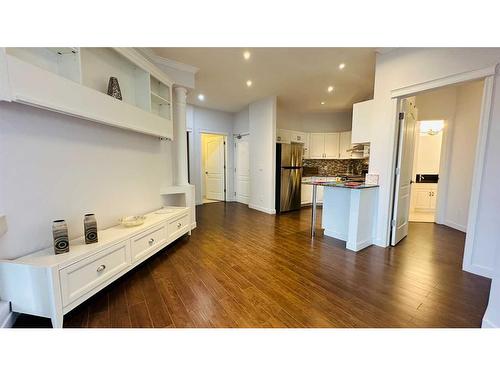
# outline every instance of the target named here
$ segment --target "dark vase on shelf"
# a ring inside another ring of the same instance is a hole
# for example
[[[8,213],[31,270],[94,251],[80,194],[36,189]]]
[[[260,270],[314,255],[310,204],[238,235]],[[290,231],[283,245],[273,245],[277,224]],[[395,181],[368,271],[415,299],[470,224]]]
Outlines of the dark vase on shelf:
[[[54,220],[52,227],[54,243],[54,250],[55,254],[60,254],[64,253],[69,252],[69,241],[67,223],[63,220]]]
[[[86,214],[84,217],[84,230],[85,242],[86,244],[97,243],[98,241],[97,228],[97,224],[96,219],[94,214]]]
[[[122,100],[122,97],[120,88],[117,77],[110,77],[109,81],[108,86],[107,94],[119,100]]]

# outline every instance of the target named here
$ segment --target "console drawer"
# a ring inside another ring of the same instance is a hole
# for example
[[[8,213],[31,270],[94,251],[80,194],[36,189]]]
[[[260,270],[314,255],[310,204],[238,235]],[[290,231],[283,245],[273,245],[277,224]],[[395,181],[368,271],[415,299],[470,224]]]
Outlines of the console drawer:
[[[130,262],[130,248],[129,241],[124,241],[99,252],[90,257],[64,268],[59,271],[60,276],[62,297],[63,306],[67,306],[82,296],[89,292],[114,276],[129,266]]]
[[[169,242],[174,240],[179,237],[183,234],[189,231],[190,220],[189,219],[189,213],[187,213],[180,217],[180,218],[169,221],[167,229],[168,233],[168,238]]]
[[[167,233],[165,224],[161,224],[137,235],[132,237],[131,241],[132,263],[146,256],[150,253],[156,250],[160,247],[164,245],[167,239]]]

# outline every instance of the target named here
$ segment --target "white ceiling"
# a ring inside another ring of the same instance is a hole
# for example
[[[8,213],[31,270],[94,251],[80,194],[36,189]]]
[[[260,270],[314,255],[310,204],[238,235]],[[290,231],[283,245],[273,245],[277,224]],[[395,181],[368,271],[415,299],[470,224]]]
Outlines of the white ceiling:
[[[249,103],[267,96],[276,95],[280,106],[299,112],[334,112],[350,110],[353,103],[372,98],[375,64],[375,49],[369,48],[153,48],[152,50],[159,56],[197,67],[199,70],[196,74],[196,88],[189,93],[188,102],[200,106],[232,112],[237,112]],[[251,55],[249,61],[243,58],[243,51],[250,51]],[[205,97],[204,103],[197,99],[199,93],[203,93]],[[246,80],[252,80],[252,85],[249,89],[246,85]],[[334,91],[328,94],[327,89],[330,85],[334,87]],[[338,69],[341,63],[346,64],[343,70]]]

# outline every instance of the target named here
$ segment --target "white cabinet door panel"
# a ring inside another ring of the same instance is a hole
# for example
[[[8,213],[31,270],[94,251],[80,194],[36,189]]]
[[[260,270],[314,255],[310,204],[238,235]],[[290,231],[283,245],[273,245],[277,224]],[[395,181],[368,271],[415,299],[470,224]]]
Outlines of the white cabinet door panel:
[[[310,133],[309,138],[309,154],[311,159],[321,159],[325,158],[325,137],[323,133]]]
[[[339,140],[340,148],[340,159],[350,159],[351,157],[351,152],[346,151],[352,148],[351,139],[351,131],[346,131],[348,132],[341,132],[340,135],[340,142]]]
[[[324,148],[325,158],[330,159],[338,159],[339,157],[339,149],[340,133],[325,133],[324,136]]]

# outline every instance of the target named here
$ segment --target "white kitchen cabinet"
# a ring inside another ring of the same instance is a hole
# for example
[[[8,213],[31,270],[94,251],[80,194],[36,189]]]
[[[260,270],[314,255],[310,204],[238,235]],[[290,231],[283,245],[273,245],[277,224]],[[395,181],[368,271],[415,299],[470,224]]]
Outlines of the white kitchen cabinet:
[[[291,131],[291,142],[304,144],[306,140],[306,137],[307,133],[296,131]]]
[[[310,133],[309,138],[309,158],[314,159],[338,159],[340,146],[339,144],[340,140],[340,133]]]
[[[323,203],[324,191],[324,186],[317,185],[317,203]]]
[[[352,151],[346,151],[352,148],[351,135],[351,131],[345,131],[347,132],[342,132],[340,133],[339,142],[339,151],[340,159],[350,159],[352,155]]]
[[[310,133],[309,138],[309,154],[311,159],[323,159],[325,154],[325,138],[324,133]]]
[[[340,155],[340,133],[325,133],[324,135],[325,139],[324,143],[325,147],[324,151],[325,155],[324,159],[338,159]]]
[[[290,144],[292,139],[292,131],[284,129],[276,129],[276,141],[277,143],[281,143]]]
[[[312,197],[313,185],[303,184],[301,186],[301,205],[308,205],[312,204]],[[318,185],[317,188],[317,203],[322,203],[323,201],[324,187]]]
[[[423,183],[418,184],[413,184],[412,199],[412,210],[419,211],[433,211],[436,209],[437,189],[437,184],[431,183]]]
[[[304,184],[302,184],[301,187],[301,205],[307,205],[311,204],[312,200],[312,185]]]
[[[304,159],[308,159],[310,158],[310,154],[309,139],[310,135],[309,133],[305,133],[305,137],[303,153],[303,157]]]
[[[367,143],[371,142],[372,133],[373,125],[373,115],[374,101],[372,100],[362,102],[353,104],[352,127],[352,143]]]

